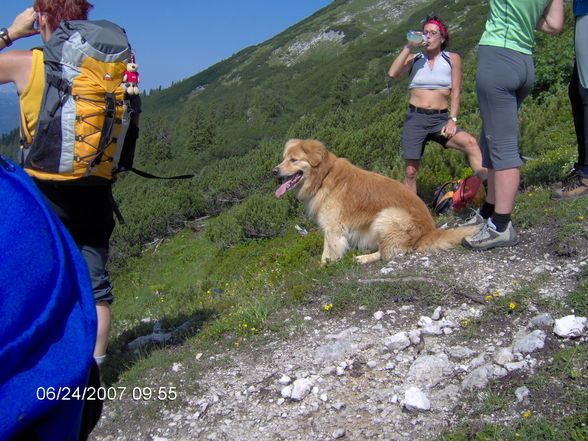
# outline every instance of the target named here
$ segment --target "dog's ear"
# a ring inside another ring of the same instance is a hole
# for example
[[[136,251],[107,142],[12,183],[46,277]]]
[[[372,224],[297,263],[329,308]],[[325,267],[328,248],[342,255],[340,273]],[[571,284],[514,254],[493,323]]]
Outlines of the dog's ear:
[[[312,167],[318,166],[322,161],[326,152],[324,144],[319,141],[311,139],[306,139],[302,141],[302,148],[306,155],[309,163]]]

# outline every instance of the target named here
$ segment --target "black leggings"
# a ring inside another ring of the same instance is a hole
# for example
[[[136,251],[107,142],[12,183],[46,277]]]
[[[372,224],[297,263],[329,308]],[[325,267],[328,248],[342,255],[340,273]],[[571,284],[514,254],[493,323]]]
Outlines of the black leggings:
[[[588,89],[583,88],[579,80],[577,65],[575,64],[568,91],[571,104],[577,140],[578,146],[578,160],[574,168],[581,171],[584,167],[588,167],[588,109]]]

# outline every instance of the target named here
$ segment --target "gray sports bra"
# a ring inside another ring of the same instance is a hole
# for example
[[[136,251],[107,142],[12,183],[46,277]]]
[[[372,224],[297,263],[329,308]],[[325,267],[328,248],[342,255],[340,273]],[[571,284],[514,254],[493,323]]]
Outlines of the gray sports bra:
[[[452,87],[451,76],[451,61],[448,53],[443,51],[436,57],[432,70],[427,63],[427,57],[421,52],[415,56],[409,76],[409,89],[417,88],[418,89],[449,89]]]

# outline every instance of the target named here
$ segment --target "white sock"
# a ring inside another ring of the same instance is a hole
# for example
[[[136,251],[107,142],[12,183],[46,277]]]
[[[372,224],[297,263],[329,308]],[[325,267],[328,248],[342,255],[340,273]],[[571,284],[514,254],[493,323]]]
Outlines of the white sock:
[[[104,355],[96,357],[94,357],[94,359],[99,367],[104,361],[106,357],[106,354],[104,354]]]

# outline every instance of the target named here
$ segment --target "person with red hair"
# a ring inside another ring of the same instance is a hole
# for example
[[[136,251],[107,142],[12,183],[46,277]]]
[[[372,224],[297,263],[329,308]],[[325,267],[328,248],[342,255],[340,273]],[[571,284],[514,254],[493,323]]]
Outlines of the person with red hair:
[[[40,179],[27,169],[34,179],[35,183],[48,202],[50,206],[72,235],[88,266],[95,300],[98,320],[98,329],[94,355],[99,365],[105,357],[110,327],[110,305],[113,301],[112,288],[106,269],[110,236],[114,227],[111,185],[67,185],[56,179]],[[0,84],[14,83],[17,91],[25,125],[29,132],[33,135],[41,104],[45,81],[44,74],[43,52],[38,50],[24,51],[14,50],[0,53]],[[85,0],[35,0],[33,7],[27,9],[17,16],[10,28],[0,28],[0,51],[11,45],[15,40],[39,34],[44,42],[48,42],[62,20],[86,20],[93,5]]]
[[[445,51],[449,41],[448,29],[437,16],[428,16],[424,22],[422,34],[424,38],[420,43],[408,41],[388,70],[388,76],[395,78],[408,74],[410,95],[408,113],[404,123],[402,138],[402,155],[405,160],[405,172],[404,183],[416,194],[416,178],[426,143],[431,139],[446,148],[458,149],[466,154],[471,168],[480,179],[485,180],[487,174],[486,169],[482,167],[481,151],[475,138],[456,126],[459,111],[461,80],[461,57],[456,53]],[[423,49],[418,53],[412,53],[413,49]]]

